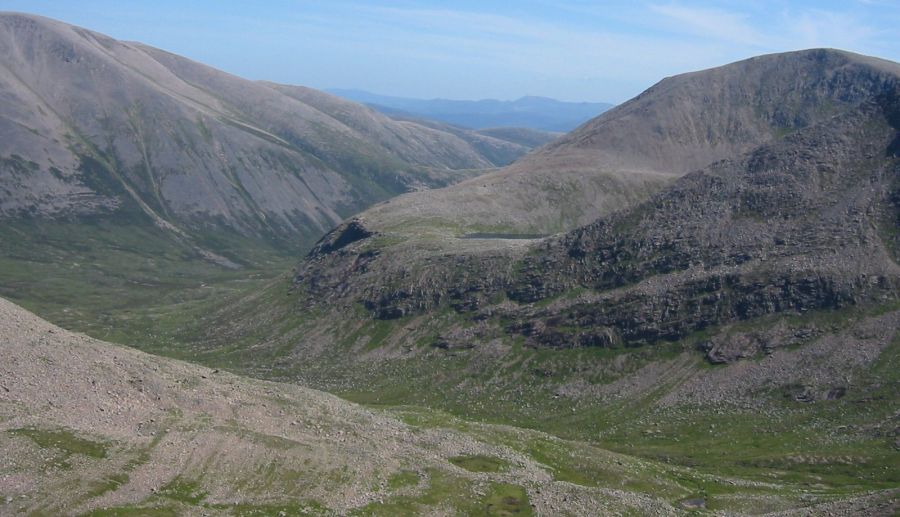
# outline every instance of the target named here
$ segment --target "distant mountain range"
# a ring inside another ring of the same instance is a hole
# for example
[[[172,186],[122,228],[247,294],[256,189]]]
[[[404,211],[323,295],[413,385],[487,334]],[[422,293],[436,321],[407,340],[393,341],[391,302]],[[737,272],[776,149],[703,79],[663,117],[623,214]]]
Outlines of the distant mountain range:
[[[490,99],[478,100],[420,99],[387,96],[354,89],[328,89],[329,93],[357,102],[363,103],[383,113],[393,116],[410,116],[426,118],[475,129],[502,127],[519,127],[554,132],[566,132],[612,108],[614,104],[585,102],[566,102],[544,97],[528,96],[511,101],[505,101]]]

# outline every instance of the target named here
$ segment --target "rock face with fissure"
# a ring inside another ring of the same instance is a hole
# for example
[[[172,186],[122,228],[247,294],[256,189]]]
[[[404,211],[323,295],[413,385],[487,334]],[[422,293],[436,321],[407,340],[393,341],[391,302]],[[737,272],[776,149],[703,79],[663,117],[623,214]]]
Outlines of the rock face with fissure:
[[[854,107],[737,156],[717,162],[685,176],[649,200],[561,236],[540,240],[522,257],[511,262],[501,255],[470,254],[432,258],[426,263],[395,264],[403,258],[371,254],[368,240],[359,240],[337,253],[321,255],[303,264],[295,282],[315,292],[316,278],[325,272],[342,299],[362,303],[375,318],[388,319],[424,313],[445,305],[477,321],[496,321],[507,334],[523,336],[527,344],[540,347],[635,346],[681,339],[697,331],[780,313],[801,313],[896,301],[900,289],[898,230],[900,187],[900,160],[894,151],[900,130],[900,81],[872,81],[867,76],[853,89],[847,76],[837,82],[867,98]],[[700,345],[711,361],[723,362],[767,348],[759,335],[733,347],[711,341]],[[395,262],[389,274],[377,274],[385,261]],[[801,338],[783,335],[775,341],[788,344]],[[352,268],[366,259],[367,275]],[[439,347],[460,346],[444,336]]]

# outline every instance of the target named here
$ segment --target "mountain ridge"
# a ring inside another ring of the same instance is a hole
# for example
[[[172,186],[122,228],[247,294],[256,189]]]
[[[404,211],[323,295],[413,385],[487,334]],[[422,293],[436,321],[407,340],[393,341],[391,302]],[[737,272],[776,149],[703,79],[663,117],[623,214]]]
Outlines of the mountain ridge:
[[[387,229],[413,224],[412,218],[429,219],[457,234],[489,230],[498,233],[550,234],[566,231],[587,224],[599,217],[641,201],[683,174],[781,137],[852,107],[900,76],[900,65],[845,52],[813,50],[771,55],[665,79],[633,99],[609,111],[503,169],[429,194],[402,196],[361,214],[374,226]]]
[[[461,136],[409,122],[399,123],[360,105],[320,100],[315,108],[270,84],[248,81],[141,43],[124,43],[94,32],[42,17],[6,12],[0,17],[4,102],[3,184],[0,188],[0,214],[67,217],[102,216],[125,210],[201,247],[197,233],[208,227],[223,228],[244,236],[261,235],[290,246],[305,245],[345,217],[374,202],[405,191],[445,185],[481,169],[497,165],[475,148],[494,149],[493,159],[508,160],[527,151],[527,146],[473,133]],[[344,113],[344,121],[366,120],[365,132],[336,119]]]

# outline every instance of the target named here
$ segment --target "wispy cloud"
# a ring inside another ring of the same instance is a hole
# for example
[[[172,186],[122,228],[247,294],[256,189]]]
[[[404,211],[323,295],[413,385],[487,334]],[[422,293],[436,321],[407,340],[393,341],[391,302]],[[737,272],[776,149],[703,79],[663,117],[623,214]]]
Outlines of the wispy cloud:
[[[759,46],[765,46],[767,37],[754,27],[748,14],[739,12],[705,8],[690,7],[682,5],[672,4],[664,5],[652,4],[648,7],[651,11],[669,19],[674,23],[669,27],[674,30],[688,33],[697,36],[731,42],[744,45]]]
[[[244,76],[323,87],[356,87],[407,96],[486,97],[510,98],[527,93],[581,100],[625,100],[664,76],[714,66],[763,53],[827,46],[900,60],[900,40],[896,37],[900,19],[900,0],[761,0],[753,3],[736,0],[523,0],[508,2],[417,0],[284,0],[252,3],[235,0],[158,0],[132,3],[123,11],[120,0],[91,0],[75,4],[56,0],[2,0],[7,9],[32,11],[111,33],[114,37],[142,40]]]
[[[852,9],[837,10],[812,7],[773,9],[754,10],[751,4],[726,10],[671,3],[667,4],[650,4],[650,11],[663,18],[667,29],[675,33],[689,34],[694,37],[733,45],[774,51],[827,46],[862,51],[879,48],[884,38],[889,36],[884,29],[879,29]],[[874,2],[874,0],[857,0],[861,2]],[[895,32],[891,31],[890,37],[895,37]]]
[[[784,15],[786,28],[796,41],[801,42],[803,46],[810,47],[828,46],[844,48],[867,48],[877,44],[880,37],[887,35],[885,31],[876,29],[863,21],[856,15],[816,9],[812,9],[793,15],[789,14]],[[896,37],[896,33],[892,33],[891,37]]]
[[[382,27],[386,39],[408,46],[409,40],[414,40],[418,49],[442,50],[453,56],[466,56],[500,68],[518,67],[524,70],[538,70],[546,74],[561,74],[566,77],[603,74],[620,75],[625,68],[635,68],[658,72],[660,65],[685,66],[685,60],[713,54],[699,44],[666,37],[639,35],[598,24],[591,27],[577,27],[563,23],[458,9],[428,9],[362,6],[355,10],[358,17],[353,23],[364,23]]]
[[[867,20],[847,10],[797,6],[786,8],[780,3],[725,3],[712,7],[676,1],[599,7],[593,2],[570,2],[557,9],[545,4],[552,16],[537,16],[534,11],[501,9],[470,4],[464,8],[426,2],[380,4],[342,1],[339,10],[347,16],[301,14],[290,22],[296,32],[321,40],[321,47],[355,49],[367,53],[373,41],[377,41],[378,59],[385,62],[416,60],[415,67],[428,62],[467,70],[466,85],[514,82],[530,93],[544,93],[545,85],[570,84],[574,93],[593,83],[605,92],[589,96],[621,101],[665,75],[714,66],[761,53],[824,46],[874,53],[884,35]],[[435,68],[432,73],[443,78],[451,75]]]

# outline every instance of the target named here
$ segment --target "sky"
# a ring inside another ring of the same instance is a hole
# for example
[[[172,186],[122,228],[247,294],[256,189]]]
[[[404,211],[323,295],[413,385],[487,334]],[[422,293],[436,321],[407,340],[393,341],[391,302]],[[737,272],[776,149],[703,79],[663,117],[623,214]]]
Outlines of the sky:
[[[0,10],[39,14],[98,31],[122,40],[141,41],[243,77],[320,88],[355,88],[388,95],[422,98],[480,99],[485,98],[514,99],[528,94],[574,101],[624,102],[666,76],[717,66],[756,55],[815,47],[833,47],[900,61],[900,0],[786,1],[596,1],[574,0],[445,1],[169,0],[0,0]]]

